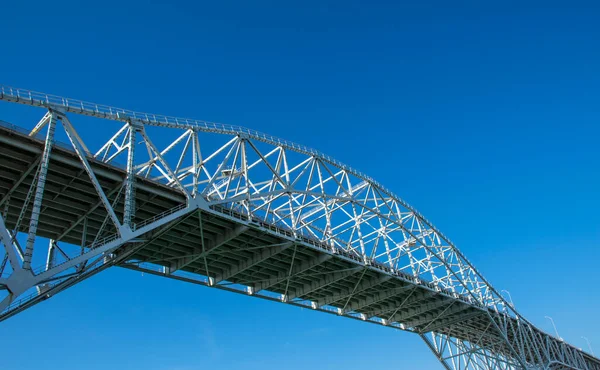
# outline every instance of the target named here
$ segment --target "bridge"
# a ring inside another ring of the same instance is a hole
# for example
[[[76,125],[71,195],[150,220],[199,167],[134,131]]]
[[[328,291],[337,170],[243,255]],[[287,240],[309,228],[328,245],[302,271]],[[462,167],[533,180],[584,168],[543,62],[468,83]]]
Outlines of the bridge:
[[[40,121],[30,130],[0,121],[0,322],[110,267],[116,266],[305,308],[412,333],[422,338],[445,369],[600,369],[600,359],[537,328],[506,301],[443,233],[406,202],[371,178],[315,150],[241,127],[137,112],[15,88],[0,87],[0,101],[40,108]],[[93,149],[80,133],[78,121],[96,120],[97,137],[108,137],[102,146]],[[158,138],[169,143],[160,147]]]

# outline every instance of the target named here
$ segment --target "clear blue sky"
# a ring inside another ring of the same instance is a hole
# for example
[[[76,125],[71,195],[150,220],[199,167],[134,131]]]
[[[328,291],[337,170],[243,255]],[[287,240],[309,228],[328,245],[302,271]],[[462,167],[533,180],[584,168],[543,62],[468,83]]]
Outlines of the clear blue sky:
[[[0,83],[133,109],[242,125],[314,147],[372,176],[412,204],[437,225],[458,246],[497,289],[509,289],[517,307],[529,320],[548,331],[553,330],[544,315],[552,315],[563,338],[585,348],[581,335],[587,336],[600,354],[599,286],[600,228],[600,144],[600,10],[594,2],[494,2],[425,2],[421,5],[346,1],[338,3],[306,2],[286,6],[276,2],[179,2],[164,4],[130,1],[77,2],[51,1],[4,1],[0,8]],[[1,368],[6,369],[149,369],[166,370],[283,368],[288,369],[441,368],[420,339],[410,334],[211,289],[115,268],[99,275],[7,321],[0,324]],[[23,117],[0,101],[0,118],[30,126],[43,112]]]

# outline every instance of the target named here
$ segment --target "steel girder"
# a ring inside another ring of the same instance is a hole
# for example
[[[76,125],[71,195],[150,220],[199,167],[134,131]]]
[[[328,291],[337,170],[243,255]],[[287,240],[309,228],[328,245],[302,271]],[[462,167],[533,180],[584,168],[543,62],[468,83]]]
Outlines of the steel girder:
[[[247,283],[245,291],[251,295],[274,289],[283,291],[277,300],[419,333],[446,368],[462,369],[519,368],[548,368],[559,366],[576,369],[600,369],[598,360],[534,327],[509,305],[455,246],[452,242],[412,207],[371,178],[315,150],[240,127],[136,112],[13,88],[0,87],[0,100],[45,108],[48,112],[29,134],[33,138],[47,131],[39,154],[27,164],[0,200],[5,209],[0,218],[0,239],[3,243],[0,288],[7,293],[0,304],[2,320],[108,267],[124,262],[127,267],[228,289],[224,283],[255,270],[267,277]],[[176,236],[184,239],[197,232],[201,243],[182,256],[167,257],[170,249],[180,246],[174,239],[152,254],[164,264],[162,270],[145,267],[140,263],[129,263],[132,255],[176,229],[181,222],[197,214],[199,224]],[[52,186],[62,183],[52,172],[53,160],[80,168],[74,179],[61,184],[63,192],[73,191],[91,200],[83,206],[74,201],[71,208],[81,207],[81,214],[65,223],[61,219],[49,220],[55,212],[62,212],[58,194],[48,198],[46,187],[48,177]],[[92,152],[68,118],[71,113],[120,122],[122,126],[96,152]],[[203,213],[219,214],[237,223],[233,228],[219,231],[214,239],[204,237],[210,227],[203,225]],[[253,230],[284,235],[282,240],[248,247],[247,234]],[[72,157],[54,153],[56,130],[62,126]],[[149,127],[178,132],[174,140],[156,145]],[[212,274],[210,265],[227,265],[228,256],[218,254],[223,247],[226,253],[247,253],[237,263]],[[56,236],[45,249],[35,243],[38,233],[51,233],[54,227]],[[305,258],[297,257],[298,243],[325,251]],[[309,274],[334,260],[348,261],[351,266]],[[268,275],[260,266],[269,259],[287,267]],[[116,166],[120,159],[125,160],[124,176],[115,178],[105,166]],[[17,197],[21,210],[16,218],[8,211],[12,197]],[[181,277],[183,270],[206,274],[204,281]],[[45,264],[33,269],[34,255],[45,255]],[[372,290],[393,280],[404,282],[379,291]],[[28,192],[14,192],[31,176]],[[151,210],[154,201],[174,204]],[[235,250],[228,245],[244,238],[244,244]],[[85,173],[88,187],[83,189],[78,176]],[[224,138],[222,145],[210,147],[217,137]],[[74,230],[81,234],[81,241],[73,242]],[[6,137],[0,143],[7,146],[12,138]],[[428,303],[427,297],[436,297],[440,300]],[[149,193],[143,200],[138,192]]]

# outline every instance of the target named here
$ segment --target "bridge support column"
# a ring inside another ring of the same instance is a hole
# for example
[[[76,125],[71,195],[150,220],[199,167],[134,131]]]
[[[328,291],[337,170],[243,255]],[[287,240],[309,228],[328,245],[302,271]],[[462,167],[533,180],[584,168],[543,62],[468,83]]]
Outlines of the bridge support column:
[[[132,229],[132,220],[135,215],[135,176],[136,178],[135,169],[135,158],[136,136],[137,132],[142,129],[139,125],[132,124],[130,120],[129,125],[128,144],[127,167],[127,176],[125,182],[125,196],[124,209],[123,224],[131,229]]]
[[[31,270],[31,261],[33,253],[33,245],[35,240],[43,198],[48,168],[50,163],[50,156],[52,148],[54,144],[54,135],[57,117],[54,112],[50,112],[48,120],[48,126],[44,149],[39,167],[37,177],[37,181],[34,200],[29,225],[29,230],[24,255],[24,259],[22,268],[25,270]]]

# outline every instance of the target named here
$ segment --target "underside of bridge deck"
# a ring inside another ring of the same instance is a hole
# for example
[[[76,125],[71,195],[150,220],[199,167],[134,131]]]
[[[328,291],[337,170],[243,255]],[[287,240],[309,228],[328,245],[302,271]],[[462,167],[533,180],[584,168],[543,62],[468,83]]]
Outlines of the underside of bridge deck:
[[[37,127],[49,126],[47,138],[37,129],[29,133],[7,124],[0,125],[0,236],[5,252],[0,269],[0,293],[9,293],[0,302],[1,321],[113,265],[315,310],[414,333],[422,337],[446,368],[464,369],[567,368],[600,370],[599,360],[536,328],[510,307],[441,233],[410,208],[363,175],[352,185],[349,175],[358,176],[353,170],[311,151],[243,130],[208,159],[230,150],[212,175],[206,170],[197,141],[198,126],[193,126],[161,153],[144,133],[143,124],[168,125],[170,117],[136,122],[122,110],[117,113],[106,107],[66,104],[57,111],[46,100],[22,100],[18,93],[3,91],[0,99],[51,109]],[[122,167],[89,152],[69,122],[66,111],[127,122],[114,138],[127,131],[128,145],[111,142],[121,153],[129,152],[127,167]],[[150,161],[134,166],[133,157],[136,132],[146,140]],[[173,145],[188,140],[175,170],[170,168],[163,157]],[[56,120],[62,120],[72,146],[51,141]],[[285,148],[310,156],[292,168],[287,167]],[[266,166],[267,180],[249,180],[248,169],[262,162]],[[32,247],[37,235],[49,240],[47,255],[42,256]],[[193,166],[179,171],[187,146],[194,146]],[[252,134],[257,141],[278,146],[264,156],[250,140]],[[232,129],[206,125],[204,131],[231,134]],[[245,156],[246,145],[259,155],[253,164]],[[305,189],[294,189],[300,178],[310,171]],[[158,162],[163,163],[158,177],[147,176]],[[338,189],[327,195],[325,187],[335,182]],[[278,151],[276,164],[265,158]],[[289,201],[273,206],[277,198],[284,196]],[[34,292],[18,301],[13,299],[27,291]],[[194,179],[191,185],[181,185],[191,175]],[[340,167],[335,175],[326,164]],[[201,174],[206,175],[201,192],[199,181]],[[237,169],[236,158],[244,157]],[[310,185],[316,176],[320,184]],[[297,171],[295,181],[289,174]],[[378,220],[376,227],[368,222]]]
[[[423,334],[432,331],[469,341],[511,355],[495,327],[493,318],[497,313],[471,305],[467,299],[425,284],[417,284],[408,276],[396,275],[383,265],[367,265],[353,255],[312,240],[292,237],[290,232],[256,220],[240,222],[242,217],[220,207],[214,207],[210,210],[199,210],[183,216],[157,232],[151,233],[135,243],[126,244],[115,251],[116,256],[124,255],[117,265],[154,274],[247,293],[251,295],[303,305],[345,316]],[[116,232],[106,222],[107,215],[97,198],[91,182],[73,153],[58,146],[50,162],[47,179],[45,201],[39,220],[38,235],[75,246]],[[35,176],[36,167],[43,149],[43,142],[0,127],[0,195],[8,228],[15,228],[18,221],[22,232],[29,223],[30,208],[21,213]],[[174,189],[143,179],[137,179],[135,222],[140,222],[186,202],[184,195]],[[116,210],[123,209],[124,198],[119,194],[126,177],[124,169],[100,163],[93,163],[99,182]]]

